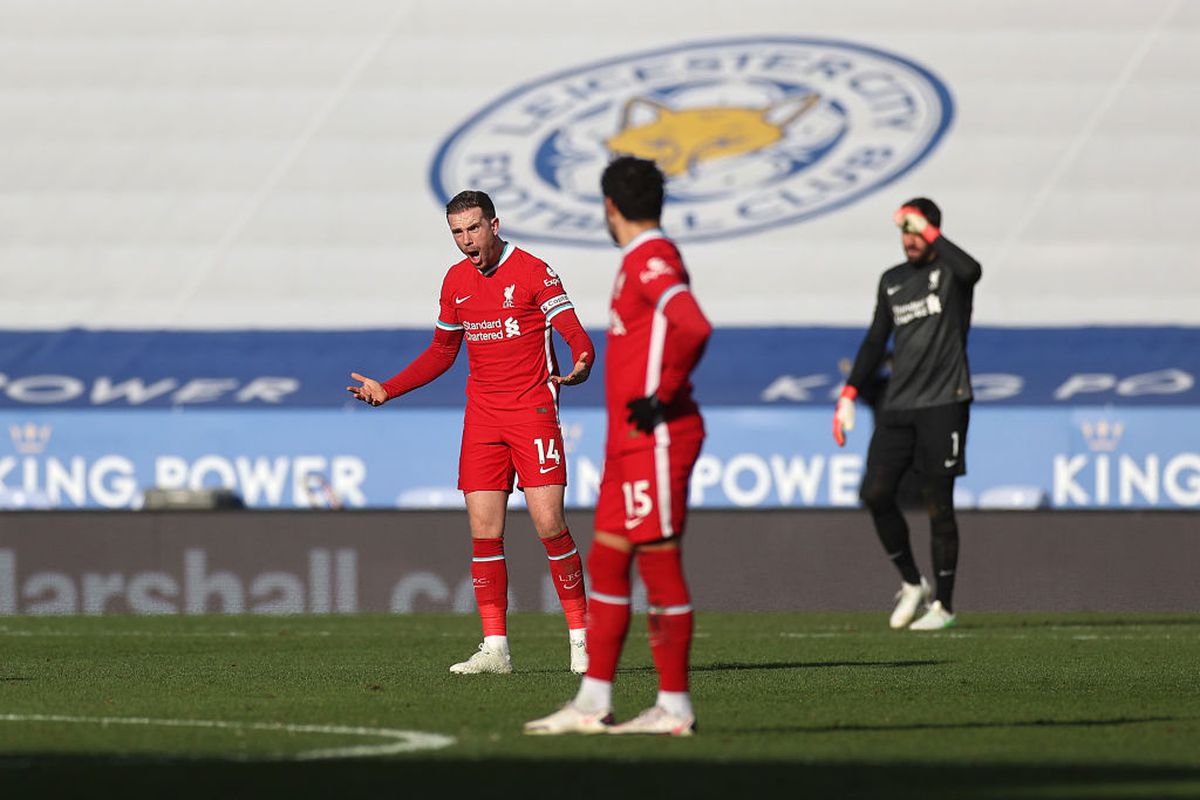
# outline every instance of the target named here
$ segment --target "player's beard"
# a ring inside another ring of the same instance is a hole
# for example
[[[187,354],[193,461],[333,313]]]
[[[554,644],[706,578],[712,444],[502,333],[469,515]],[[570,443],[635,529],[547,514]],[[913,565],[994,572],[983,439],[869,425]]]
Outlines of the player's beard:
[[[610,236],[615,245],[620,246],[620,242],[615,229],[611,220],[606,219],[606,226]]]
[[[923,264],[928,263],[933,260],[933,247],[927,246],[922,250],[916,251],[905,247],[904,250],[907,261],[914,266],[919,266]]]

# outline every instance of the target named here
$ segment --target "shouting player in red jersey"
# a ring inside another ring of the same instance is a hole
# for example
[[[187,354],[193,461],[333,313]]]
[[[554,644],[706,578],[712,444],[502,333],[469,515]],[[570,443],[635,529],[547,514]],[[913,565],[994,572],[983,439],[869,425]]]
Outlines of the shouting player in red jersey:
[[[609,165],[600,180],[609,230],[625,255],[612,292],[605,364],[608,428],[605,463],[596,513],[594,543],[587,560],[591,589],[588,629],[589,666],[576,697],[557,712],[524,725],[528,734],[598,733],[691,735],[696,728],[688,688],[688,665],[693,623],[692,607],[682,567],[679,543],[685,521],[689,479],[704,437],[703,422],[688,377],[700,359],[712,329],[690,291],[689,277],[676,247],[659,229],[664,193],[664,176],[652,161],[622,156]],[[656,704],[624,724],[612,725],[612,681],[630,622],[630,567],[635,560],[648,592],[650,645],[660,681]]]
[[[383,384],[354,372],[351,376],[362,385],[346,389],[374,407],[428,383],[451,368],[465,337],[470,369],[457,487],[464,491],[473,545],[472,576],[485,639],[476,654],[449,669],[460,674],[512,672],[506,627],[507,577],[503,546],[507,502],[516,476],[534,525],[546,550],[551,571],[568,623],[572,671],[582,673],[587,670],[586,609],[581,560],[564,519],[566,465],[558,412],[558,386],[580,384],[588,378],[594,349],[557,274],[545,263],[500,238],[500,224],[492,201],[484,192],[463,191],[450,200],[445,211],[451,232],[465,258],[450,268],[442,284],[439,315],[432,343],[404,370]],[[574,368],[568,375],[559,376],[549,329],[554,326],[572,350]]]

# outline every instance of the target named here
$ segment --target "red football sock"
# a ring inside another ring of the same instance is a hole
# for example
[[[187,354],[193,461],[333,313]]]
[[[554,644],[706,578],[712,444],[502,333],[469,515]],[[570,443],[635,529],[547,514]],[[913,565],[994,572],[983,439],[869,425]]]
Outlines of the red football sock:
[[[650,645],[659,677],[659,689],[666,692],[688,692],[688,668],[694,616],[686,583],[682,570],[681,551],[677,548],[662,550],[642,550],[637,553],[638,568],[647,589],[649,608],[648,620]]]
[[[488,539],[472,538],[473,554],[471,571],[475,594],[484,636],[506,636],[507,588],[507,571],[502,538]]]
[[[560,534],[541,540],[548,556],[550,570],[567,622],[568,628],[573,630],[586,628],[587,621],[586,617],[587,605],[583,581],[582,562],[569,530],[563,530]]]
[[[589,659],[587,677],[612,683],[630,621],[630,580],[629,569],[633,554],[621,551],[600,543],[593,543],[589,554],[588,569],[591,585],[591,601],[588,616],[587,648]]]

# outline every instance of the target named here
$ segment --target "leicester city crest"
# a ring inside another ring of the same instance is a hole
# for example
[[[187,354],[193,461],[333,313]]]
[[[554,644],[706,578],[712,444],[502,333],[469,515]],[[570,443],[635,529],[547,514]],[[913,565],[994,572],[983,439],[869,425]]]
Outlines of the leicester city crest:
[[[764,37],[687,44],[577,67],[515,88],[478,111],[442,142],[431,167],[431,187],[442,202],[465,187],[489,192],[497,204],[507,231],[517,238],[587,245],[609,245],[598,186],[599,175],[612,156],[626,154],[655,160],[669,180],[663,227],[682,243],[730,237],[803,221],[854,202],[904,175],[931,152],[950,124],[954,112],[949,91],[930,71],[907,58],[872,47],[840,41],[798,37]]]

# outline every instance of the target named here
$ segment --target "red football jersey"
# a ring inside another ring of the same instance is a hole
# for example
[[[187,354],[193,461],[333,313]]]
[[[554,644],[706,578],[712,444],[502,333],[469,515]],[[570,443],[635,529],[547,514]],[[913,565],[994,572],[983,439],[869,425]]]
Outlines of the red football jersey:
[[[698,406],[693,399],[691,382],[685,382],[670,404],[670,420],[652,435],[640,432],[627,421],[629,401],[656,392],[661,382],[664,365],[670,363],[673,356],[667,334],[668,323],[662,309],[675,294],[689,290],[690,281],[678,249],[660,230],[654,229],[643,233],[626,245],[622,264],[613,286],[605,362],[608,421],[607,451],[612,453],[669,443],[670,439],[691,435],[703,435],[703,425]]]
[[[497,265],[483,274],[465,258],[450,268],[443,282],[437,326],[449,331],[463,330],[467,347],[469,370],[465,423],[485,425],[504,425],[531,422],[558,421],[558,389],[548,378],[558,370],[552,345],[550,319],[573,306],[556,273],[544,262],[507,242]]]

